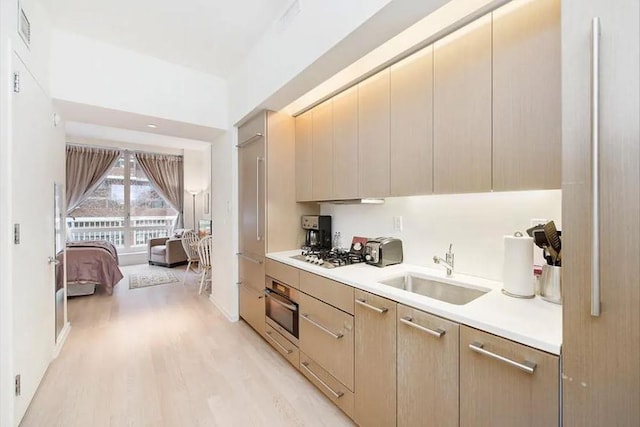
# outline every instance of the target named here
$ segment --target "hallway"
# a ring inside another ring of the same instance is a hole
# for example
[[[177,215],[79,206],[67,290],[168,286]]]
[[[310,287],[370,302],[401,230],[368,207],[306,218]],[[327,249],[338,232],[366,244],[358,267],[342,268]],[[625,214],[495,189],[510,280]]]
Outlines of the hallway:
[[[180,282],[132,290],[128,289],[129,273],[151,268],[147,266],[122,267],[125,277],[116,287],[112,297],[100,291],[95,295],[70,299],[68,310],[72,328],[67,342],[58,358],[52,362],[38,391],[21,424],[25,427],[36,426],[260,426],[264,425],[293,426],[352,425],[347,418],[261,338],[243,322],[229,323],[204,294],[198,296],[198,277],[190,272],[185,287]],[[183,266],[172,270],[182,279]]]

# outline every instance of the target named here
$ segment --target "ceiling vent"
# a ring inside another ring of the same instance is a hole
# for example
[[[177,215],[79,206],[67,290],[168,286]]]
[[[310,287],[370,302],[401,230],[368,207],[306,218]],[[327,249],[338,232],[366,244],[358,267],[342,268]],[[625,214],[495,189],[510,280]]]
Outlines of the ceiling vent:
[[[30,22],[23,8],[20,6],[19,10],[18,25],[18,32],[26,45],[30,48],[31,38],[31,27]]]

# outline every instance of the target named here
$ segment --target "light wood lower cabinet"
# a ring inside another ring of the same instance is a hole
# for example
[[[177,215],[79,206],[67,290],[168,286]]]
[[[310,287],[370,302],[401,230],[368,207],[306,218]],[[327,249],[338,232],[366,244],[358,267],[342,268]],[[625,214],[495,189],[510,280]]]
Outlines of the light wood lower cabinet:
[[[354,320],[352,316],[325,303],[301,292],[299,298],[299,346],[301,350],[315,361],[334,377],[352,391],[354,390]]]
[[[270,344],[297,369],[299,368],[299,349],[272,327],[268,324],[265,324],[265,337]]]
[[[250,286],[241,283],[238,285],[239,295],[239,311],[240,317],[244,319],[249,325],[261,335],[265,337],[265,310],[264,293],[256,290]]]
[[[356,289],[355,295],[355,421],[362,426],[394,426],[396,419],[396,302]]]
[[[354,393],[346,387],[319,364],[303,352],[301,350],[300,355],[300,372],[308,379],[337,406],[351,418],[353,419],[354,413]]]
[[[458,396],[459,388],[459,324],[398,304],[397,313],[397,369],[398,373],[397,384],[397,426],[458,426],[459,414]]]
[[[555,356],[462,325],[460,343],[460,426],[480,427],[485,426],[555,426],[559,424],[559,358]]]

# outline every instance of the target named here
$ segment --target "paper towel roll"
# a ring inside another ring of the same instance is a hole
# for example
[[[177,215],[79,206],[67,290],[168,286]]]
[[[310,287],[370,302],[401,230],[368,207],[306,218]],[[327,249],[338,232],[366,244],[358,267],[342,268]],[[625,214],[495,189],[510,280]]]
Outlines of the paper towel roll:
[[[503,292],[510,296],[525,298],[530,298],[535,296],[534,286],[533,265],[533,239],[520,233],[516,233],[516,235],[510,236],[504,236],[504,256],[503,279]]]

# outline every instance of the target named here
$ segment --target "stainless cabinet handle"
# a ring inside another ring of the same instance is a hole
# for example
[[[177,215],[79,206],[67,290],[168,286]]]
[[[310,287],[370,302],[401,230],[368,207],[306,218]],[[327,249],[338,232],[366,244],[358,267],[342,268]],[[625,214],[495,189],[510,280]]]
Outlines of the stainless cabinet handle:
[[[599,162],[599,88],[600,84],[599,77],[600,49],[600,21],[598,17],[592,19],[592,50],[591,73],[591,139],[592,161],[592,235],[591,272],[591,316],[600,317],[600,238],[599,195],[600,191]]]
[[[328,391],[333,395],[336,399],[341,397],[345,394],[344,393],[339,391],[337,392],[335,391],[327,384],[312,371],[308,366],[308,362],[302,362],[301,365],[311,376],[315,379]]]
[[[416,323],[414,323],[412,318],[408,316],[400,318],[400,322],[417,329],[439,338],[445,335],[446,331],[439,329],[433,329],[427,328]]]
[[[241,257],[247,260],[256,264],[263,264],[263,261],[259,260],[257,260],[241,253],[236,253],[236,255]]]
[[[324,332],[336,339],[339,339],[343,337],[343,334],[339,332],[335,333],[328,329],[322,325],[316,322],[309,317],[309,314],[302,314],[302,318],[311,324],[315,326]]]
[[[273,339],[272,332],[270,331],[266,331],[267,336],[270,338],[273,343],[274,343],[287,354],[290,354],[294,351],[289,349],[288,349],[281,344],[274,338]]]
[[[261,242],[262,238],[260,232],[260,163],[263,159],[260,157],[256,157],[256,240]]]
[[[56,257],[49,256],[48,259],[48,263],[56,265],[60,264],[60,261],[55,258]]]
[[[473,351],[500,361],[504,362],[525,372],[529,374],[533,374],[535,370],[537,365],[534,363],[526,360],[522,363],[514,361],[510,359],[492,352],[485,350],[483,344],[478,342],[474,342],[469,344],[469,348]]]
[[[265,136],[261,133],[256,133],[256,134],[250,137],[246,140],[236,145],[237,148],[240,148],[246,145],[263,136]]]
[[[357,298],[355,302],[360,305],[376,312],[382,314],[386,313],[389,310],[385,307],[379,308],[369,304],[364,301],[366,300]]]

